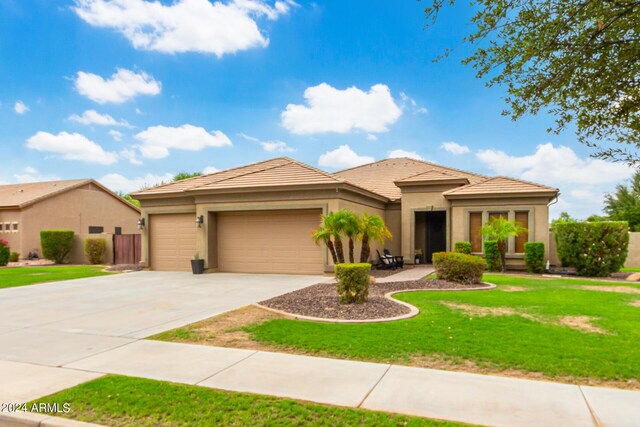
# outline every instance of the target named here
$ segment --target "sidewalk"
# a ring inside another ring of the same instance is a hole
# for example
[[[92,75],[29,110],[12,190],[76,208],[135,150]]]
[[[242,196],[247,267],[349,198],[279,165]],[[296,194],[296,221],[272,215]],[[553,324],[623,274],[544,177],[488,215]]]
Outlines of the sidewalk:
[[[376,278],[376,283],[385,283],[403,281],[412,281],[421,279],[435,271],[432,265],[421,264],[414,267],[401,270],[397,273],[386,277],[380,278]]]
[[[99,374],[109,373],[149,378],[221,389],[285,397],[341,406],[365,408],[491,426],[565,426],[637,426],[640,419],[640,392],[575,385],[372,363],[246,350],[142,340],[68,364],[64,368]]]

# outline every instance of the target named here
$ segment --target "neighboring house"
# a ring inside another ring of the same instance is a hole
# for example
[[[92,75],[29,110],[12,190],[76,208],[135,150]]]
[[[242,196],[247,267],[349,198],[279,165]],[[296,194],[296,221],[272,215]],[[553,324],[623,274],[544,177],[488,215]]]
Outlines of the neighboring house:
[[[136,228],[140,213],[139,209],[95,181],[90,179],[42,182],[6,185],[0,185],[0,236],[8,241],[12,251],[20,253],[23,259],[28,253],[35,250],[41,256],[40,239],[40,231],[44,229],[69,229],[75,232],[74,250],[71,256],[71,263],[85,263],[82,246],[82,238],[103,233],[116,234],[137,233]]]
[[[317,274],[333,270],[326,248],[313,244],[310,232],[319,225],[321,214],[347,208],[359,214],[365,211],[383,216],[394,238],[384,245],[394,254],[402,254],[409,263],[414,262],[417,252],[423,252],[422,262],[429,261],[433,252],[451,249],[455,241],[467,240],[472,242],[474,252],[480,254],[482,249],[481,225],[492,217],[502,215],[519,222],[529,231],[508,243],[508,257],[511,264],[522,264],[524,241],[540,241],[549,247],[548,205],[558,196],[558,189],[505,177],[492,178],[407,158],[389,159],[331,174],[285,157],[266,161],[151,188],[133,194],[141,203],[145,224],[142,240],[142,264],[156,270],[188,270],[191,258],[197,253],[210,271]],[[372,258],[377,254],[373,245]]]

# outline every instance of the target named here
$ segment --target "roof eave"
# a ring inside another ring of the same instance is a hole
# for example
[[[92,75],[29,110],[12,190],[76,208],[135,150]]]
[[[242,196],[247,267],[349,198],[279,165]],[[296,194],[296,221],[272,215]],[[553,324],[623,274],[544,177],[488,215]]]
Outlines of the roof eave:
[[[516,192],[500,193],[482,193],[468,194],[446,193],[448,192],[443,193],[444,197],[451,200],[458,199],[479,199],[502,198],[527,197],[548,197],[552,198],[556,197],[560,193],[557,191],[546,191],[541,191]]]

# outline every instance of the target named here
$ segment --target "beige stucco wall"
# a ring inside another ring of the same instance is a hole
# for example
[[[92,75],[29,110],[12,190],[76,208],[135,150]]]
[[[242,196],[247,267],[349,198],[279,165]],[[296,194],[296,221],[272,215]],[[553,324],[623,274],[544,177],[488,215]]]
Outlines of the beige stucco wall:
[[[402,218],[401,203],[394,203],[386,206],[385,215],[384,219],[387,226],[393,237],[385,243],[386,247],[390,250],[392,254],[401,254],[402,252],[401,244],[402,238]]]
[[[2,229],[0,232],[0,237],[8,242],[12,252],[21,252],[21,244],[20,240],[23,234],[22,227],[21,212],[18,210],[0,210],[0,224],[2,225]],[[5,224],[11,224],[18,223],[19,228],[18,232],[10,231],[5,231]]]
[[[88,226],[103,226],[105,233],[114,233],[116,227],[122,227],[122,234],[134,234],[138,232],[136,227],[139,216],[138,212],[92,184],[60,194],[29,206],[22,210],[19,251],[24,257],[30,250],[37,249],[41,255],[40,240],[40,230],[47,229],[71,229],[77,234],[83,235],[88,234]]]
[[[545,257],[549,258],[549,221],[547,200],[534,198],[528,199],[512,199],[453,200],[451,211],[451,240],[452,244],[458,241],[469,241],[468,216],[469,212],[483,212],[483,222],[488,221],[488,211],[508,211],[510,220],[515,219],[515,211],[529,211],[529,241],[541,242],[545,244]],[[508,265],[515,266],[524,265],[523,254],[513,254],[516,239],[512,238],[509,243]]]
[[[340,200],[339,205],[339,209],[348,209],[358,215],[362,215],[363,213],[374,214],[378,215],[384,219],[385,219],[385,210],[381,208],[345,200]],[[382,244],[372,241],[370,243],[370,254],[369,261],[375,264],[377,261],[377,256],[376,249],[382,253],[384,248],[388,249],[393,253],[397,254],[399,252],[394,252],[393,247],[389,244],[394,240],[391,239]],[[354,261],[359,263],[361,251],[361,242],[356,240],[354,247]],[[345,259],[348,263],[348,240],[343,241]]]
[[[626,262],[624,267],[640,267],[640,232],[631,232],[630,235],[628,254]]]
[[[74,244],[69,257],[69,262],[72,264],[87,264],[88,262],[84,250],[85,239],[90,238],[97,238],[104,239],[106,244],[104,257],[102,263],[106,265],[113,264],[113,234],[111,233],[91,234],[86,233],[82,234],[74,234]]]

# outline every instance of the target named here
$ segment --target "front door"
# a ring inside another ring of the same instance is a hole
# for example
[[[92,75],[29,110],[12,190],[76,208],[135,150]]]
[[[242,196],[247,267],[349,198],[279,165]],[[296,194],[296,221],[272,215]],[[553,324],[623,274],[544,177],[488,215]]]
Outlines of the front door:
[[[432,262],[432,255],[436,252],[446,251],[446,212],[443,211],[426,212],[426,249],[425,258],[426,262]]]

